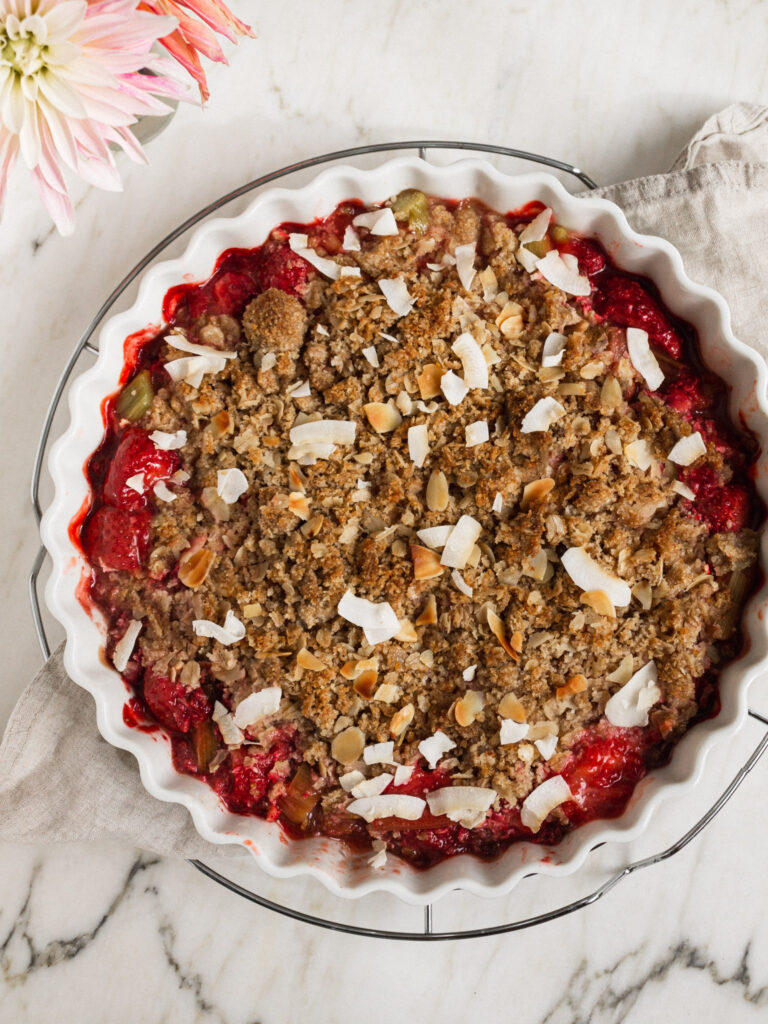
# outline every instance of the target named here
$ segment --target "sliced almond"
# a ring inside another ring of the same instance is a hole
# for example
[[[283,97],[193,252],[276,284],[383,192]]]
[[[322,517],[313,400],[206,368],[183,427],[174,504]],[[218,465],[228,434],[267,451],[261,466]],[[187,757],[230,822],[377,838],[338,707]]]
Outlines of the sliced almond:
[[[519,654],[510,643],[507,639],[502,621],[498,615],[491,609],[487,610],[487,621],[490,629],[502,647],[511,658],[515,661],[519,661]]]
[[[580,598],[581,603],[585,604],[599,614],[611,618],[616,618],[616,612],[614,606],[606,592],[600,589],[584,592]]]
[[[180,556],[178,566],[178,577],[181,583],[190,589],[194,589],[202,585],[209,573],[215,561],[215,554],[205,548],[199,548],[193,551],[189,549]]]
[[[564,396],[584,396],[587,391],[587,387],[584,381],[579,381],[575,382],[565,382],[559,385],[557,389],[557,394]]]
[[[580,368],[579,373],[580,377],[585,380],[592,380],[604,372],[604,366],[602,362],[596,361],[590,361]]]
[[[375,691],[378,677],[378,670],[370,668],[359,673],[353,683],[353,688],[358,694],[366,699],[372,699]]]
[[[651,585],[648,581],[641,581],[632,588],[632,595],[646,612],[652,608],[653,589]]]
[[[390,722],[390,734],[393,738],[397,739],[403,734],[410,724],[414,716],[415,710],[413,703],[409,703],[395,713]]]
[[[521,507],[524,511],[543,502],[547,495],[551,492],[555,485],[554,479],[548,478],[542,478],[526,485],[523,491],[521,503]]]
[[[427,400],[436,397],[440,394],[440,382],[445,371],[441,365],[436,363],[431,363],[425,365],[416,380],[422,399]]]
[[[399,698],[401,692],[399,687],[392,684],[382,683],[376,690],[372,699],[384,703],[392,703]]]
[[[293,492],[304,492],[306,489],[307,480],[304,474],[296,464],[290,464],[288,472],[290,487]]]
[[[331,753],[334,759],[340,763],[345,765],[353,763],[361,758],[365,744],[365,736],[359,728],[352,726],[337,734],[334,738],[331,745]]]
[[[318,515],[310,518],[302,528],[301,526],[301,530],[304,535],[313,537],[318,535],[325,521],[325,517],[322,515]]]
[[[372,658],[353,661],[349,661],[344,664],[339,671],[343,677],[349,680],[354,680],[363,672],[369,670],[378,670],[378,658]]]
[[[508,693],[500,701],[498,707],[498,712],[502,717],[510,719],[519,724],[526,722],[527,718],[527,714],[524,707],[515,694]]]
[[[437,623],[437,618],[436,599],[434,594],[430,594],[421,613],[415,621],[415,625],[420,626],[431,625]]]
[[[440,555],[436,552],[419,545],[412,544],[410,547],[410,552],[413,563],[414,571],[414,579],[419,580],[424,580],[436,578],[443,572],[444,568],[440,563]]]
[[[418,641],[418,635],[412,622],[406,618],[400,621],[400,631],[396,634],[395,639],[401,642],[411,643]]]
[[[608,376],[603,383],[600,396],[600,400],[601,408],[609,410],[614,409],[621,405],[623,399],[622,390],[618,380],[613,376]]]
[[[368,403],[363,406],[363,411],[372,427],[379,433],[385,433],[390,432],[398,427],[402,422],[402,416],[395,406],[383,403],[375,402],[373,403]]]
[[[288,502],[288,509],[299,518],[305,521],[308,520],[310,512],[309,505],[309,500],[303,492],[298,491],[289,493]]]
[[[300,668],[312,671],[323,671],[328,667],[306,648],[301,648],[297,655],[297,664]]]
[[[587,688],[587,679],[581,674],[576,674],[568,679],[564,685],[557,687],[556,692],[557,699],[562,699],[573,694],[584,692]]]
[[[230,433],[234,425],[234,421],[228,410],[224,409],[219,412],[211,419],[208,430],[213,438],[218,439]]]
[[[449,497],[449,491],[447,479],[445,475],[442,471],[436,470],[431,473],[429,478],[426,490],[426,500],[427,506],[430,511],[444,511],[448,505]]]
[[[457,723],[462,727],[466,727],[472,724],[484,707],[485,701],[484,695],[480,691],[472,690],[468,690],[461,699],[457,701],[454,707],[454,717]]]

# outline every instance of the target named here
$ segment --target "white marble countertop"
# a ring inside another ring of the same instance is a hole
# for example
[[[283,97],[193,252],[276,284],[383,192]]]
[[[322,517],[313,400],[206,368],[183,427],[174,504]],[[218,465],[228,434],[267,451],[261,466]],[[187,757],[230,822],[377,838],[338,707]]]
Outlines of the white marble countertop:
[[[262,3],[232,0],[259,35],[232,53],[231,68],[211,71],[212,99],[206,111],[185,107],[149,149],[149,167],[121,164],[126,189],[121,196],[85,189],[78,193],[78,226],[72,239],[58,238],[24,182],[15,178],[0,231],[0,285],[6,326],[0,333],[0,412],[4,487],[0,491],[4,673],[0,697],[0,724],[40,662],[26,597],[26,577],[38,543],[27,496],[32,456],[46,405],[69,352],[99,303],[149,246],[203,204],[254,176],[313,154],[361,143],[423,136],[492,141],[557,156],[580,165],[602,184],[665,169],[705,117],[736,99],[768,103],[768,7],[757,0],[723,0],[719,3],[613,0],[519,0],[514,6],[478,0]],[[221,889],[186,865],[114,845],[61,847],[0,845],[0,1022],[94,1021],[336,1022],[502,1020],[549,1022],[758,1021],[768,1009],[768,877],[764,869],[768,832],[768,761],[762,762],[707,831],[677,857],[632,876],[592,908],[528,932],[471,942],[413,946],[335,935],[279,918]],[[716,751],[694,803],[703,810],[761,738],[760,726],[751,721],[729,749]],[[435,909],[437,928],[534,911],[533,889],[494,909],[463,898]],[[661,849],[694,821],[696,806],[672,803],[639,854]],[[584,877],[546,898],[570,898],[601,879],[627,855],[616,850],[595,854]],[[286,897],[332,913],[332,900],[294,886]]]

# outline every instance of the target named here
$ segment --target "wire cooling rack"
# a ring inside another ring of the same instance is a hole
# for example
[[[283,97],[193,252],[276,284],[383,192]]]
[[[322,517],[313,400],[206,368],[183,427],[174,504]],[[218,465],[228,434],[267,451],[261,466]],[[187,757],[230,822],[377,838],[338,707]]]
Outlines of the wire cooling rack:
[[[239,896],[285,917],[332,931],[368,937],[410,941],[440,941],[483,937],[519,931],[559,919],[598,902],[628,876],[671,858],[694,840],[724,807],[768,748],[768,718],[751,708],[747,714],[764,728],[761,739],[721,794],[680,838],[659,852],[635,860],[610,872],[607,878],[584,895],[540,912],[483,927],[435,929],[433,906],[424,907],[417,928],[377,927],[306,911],[290,905],[280,892],[275,898],[256,891],[252,878],[241,881],[196,859],[189,861],[198,871]],[[572,177],[589,189],[598,187],[591,177],[574,165],[550,157],[503,146],[460,141],[424,140],[367,145],[323,154],[273,171],[241,186],[202,208],[158,242],[134,267],[113,290],[92,319],[64,367],[46,413],[34,461],[31,484],[31,502],[38,530],[42,516],[40,492],[43,468],[61,399],[82,358],[99,354],[91,339],[110,310],[142,273],[163,252],[190,229],[232,202],[277,180],[293,178],[310,169],[338,161],[391,152],[414,151],[425,160],[430,151],[477,152],[507,160],[539,164]],[[38,586],[47,553],[41,544],[31,567],[28,580],[30,604],[39,645],[46,660],[52,652],[40,604]],[[337,910],[348,909],[353,902],[329,896],[325,897]],[[378,904],[376,912],[390,920],[398,915]],[[520,885],[537,876],[533,872]]]

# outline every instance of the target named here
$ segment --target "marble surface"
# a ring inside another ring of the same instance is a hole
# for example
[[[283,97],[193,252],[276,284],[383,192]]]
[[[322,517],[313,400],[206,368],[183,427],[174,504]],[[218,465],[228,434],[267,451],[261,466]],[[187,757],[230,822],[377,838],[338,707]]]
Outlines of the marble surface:
[[[0,285],[5,323],[0,333],[0,458],[5,486],[0,490],[0,592],[4,662],[0,724],[40,661],[26,599],[26,577],[38,543],[27,494],[32,456],[49,395],[75,341],[104,297],[149,246],[196,209],[247,179],[312,154],[366,142],[427,136],[501,142],[571,160],[603,184],[667,168],[702,119],[736,99],[768,103],[768,6],[758,1],[632,0],[521,0],[509,5],[484,0],[356,3],[351,0],[282,4],[232,0],[259,37],[231,53],[231,67],[211,72],[212,99],[206,111],[185,107],[149,149],[149,167],[123,164],[124,194],[79,190],[77,233],[67,240],[56,236],[23,179],[15,179],[0,230]],[[270,914],[217,887],[190,866],[119,846],[21,847],[0,843],[0,1022],[222,1021],[233,1022],[354,1021],[500,1019],[545,1022],[758,1021],[768,1014],[768,881],[763,867],[768,831],[768,760],[761,762],[708,830],[675,858],[637,873],[586,911],[520,934],[458,943],[413,946],[330,934]],[[434,908],[438,929],[498,923],[589,892],[631,857],[655,852],[679,836],[722,788],[761,738],[761,727],[752,720],[729,748],[716,751],[693,798],[670,805],[643,845],[594,854],[583,876],[542,888],[528,882],[503,905],[453,897]],[[419,928],[418,913],[383,902],[340,908],[312,886],[291,883],[290,889],[261,886],[264,892],[314,910],[372,924]],[[755,697],[768,710],[768,689]]]

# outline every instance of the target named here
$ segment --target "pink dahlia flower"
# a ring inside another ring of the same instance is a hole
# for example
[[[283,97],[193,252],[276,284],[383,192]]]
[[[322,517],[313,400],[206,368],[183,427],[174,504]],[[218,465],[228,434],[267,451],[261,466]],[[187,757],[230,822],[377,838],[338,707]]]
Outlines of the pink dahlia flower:
[[[200,54],[214,61],[228,63],[213,32],[217,32],[233,42],[237,42],[237,35],[254,36],[251,27],[235,17],[221,0],[141,0],[139,8],[160,15],[170,15],[178,20],[178,28],[160,42],[197,82],[202,100],[208,100],[209,94],[206,77],[200,59]],[[190,17],[190,11],[201,20]]]
[[[129,127],[142,115],[161,115],[171,110],[161,97],[189,99],[188,89],[168,73],[176,66],[151,51],[156,41],[177,31],[176,19],[140,10],[136,0],[0,0],[0,204],[3,198],[10,172],[19,155],[30,171],[38,191],[61,234],[70,234],[74,225],[74,212],[64,174],[68,169],[99,188],[114,190],[122,188],[110,144],[119,145],[133,160],[144,161],[144,153]]]

